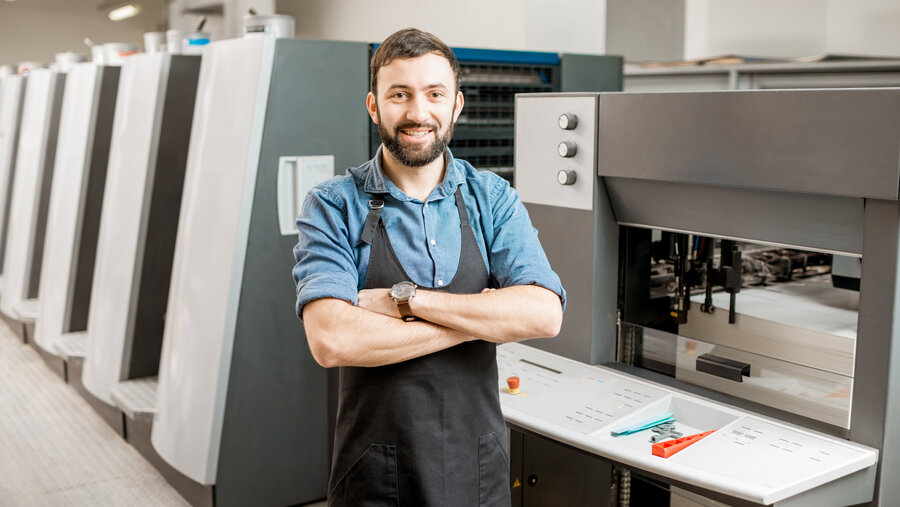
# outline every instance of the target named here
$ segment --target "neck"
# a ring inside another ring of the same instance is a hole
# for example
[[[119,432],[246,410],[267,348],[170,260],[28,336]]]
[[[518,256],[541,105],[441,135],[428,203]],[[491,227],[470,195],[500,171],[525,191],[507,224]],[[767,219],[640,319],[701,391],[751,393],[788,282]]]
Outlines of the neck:
[[[444,176],[445,164],[443,155],[426,165],[417,167],[410,167],[402,164],[393,157],[386,149],[382,149],[382,167],[385,174],[396,186],[408,196],[425,201],[434,189],[442,181]]]

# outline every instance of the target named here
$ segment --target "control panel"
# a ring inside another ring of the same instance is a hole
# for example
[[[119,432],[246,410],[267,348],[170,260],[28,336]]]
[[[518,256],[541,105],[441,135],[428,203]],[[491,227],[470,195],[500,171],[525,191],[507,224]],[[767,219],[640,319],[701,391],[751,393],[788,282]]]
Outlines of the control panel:
[[[587,210],[593,209],[596,157],[597,94],[518,94],[516,100],[515,185],[523,202]]]
[[[505,344],[498,348],[501,405],[507,422],[638,470],[741,499],[763,504],[771,504],[803,494],[824,504],[845,505],[870,501],[874,488],[874,471],[878,458],[878,450],[750,413],[626,374],[606,367],[588,365],[520,344]],[[507,377],[518,377],[516,393],[508,388]]]

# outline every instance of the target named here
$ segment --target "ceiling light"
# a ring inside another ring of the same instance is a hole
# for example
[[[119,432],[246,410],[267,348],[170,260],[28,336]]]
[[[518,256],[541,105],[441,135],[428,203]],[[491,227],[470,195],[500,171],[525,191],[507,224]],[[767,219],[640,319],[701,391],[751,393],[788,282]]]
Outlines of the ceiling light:
[[[123,20],[137,15],[140,11],[140,6],[133,4],[128,4],[112,10],[109,12],[108,16],[110,20],[115,21]]]

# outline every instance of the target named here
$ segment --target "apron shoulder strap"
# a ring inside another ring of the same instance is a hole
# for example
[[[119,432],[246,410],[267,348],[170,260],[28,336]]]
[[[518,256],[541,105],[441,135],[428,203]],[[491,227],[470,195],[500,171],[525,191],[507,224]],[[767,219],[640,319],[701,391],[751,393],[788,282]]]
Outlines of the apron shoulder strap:
[[[468,215],[463,197],[461,191],[462,185],[459,185],[454,193],[455,197],[461,224],[469,224],[469,220]]]
[[[381,218],[382,209],[384,205],[384,198],[386,194],[372,194],[372,197],[369,201],[369,212],[365,221],[360,239],[360,241],[368,245],[371,245],[374,238],[376,228]]]

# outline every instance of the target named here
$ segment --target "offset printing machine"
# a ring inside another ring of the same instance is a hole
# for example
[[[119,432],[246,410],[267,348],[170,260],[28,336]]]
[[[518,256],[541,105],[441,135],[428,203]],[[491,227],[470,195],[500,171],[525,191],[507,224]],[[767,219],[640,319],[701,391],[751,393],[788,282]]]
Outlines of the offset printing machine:
[[[15,75],[7,75],[0,80],[0,93],[2,93],[2,102],[0,102],[0,275],[2,275],[7,239],[9,211],[18,147],[18,143],[24,92],[26,77]],[[2,278],[0,278],[0,294],[2,294]]]
[[[39,288],[39,317],[35,323],[34,342],[52,369],[68,380],[67,359],[83,356],[83,334],[86,329],[100,216],[120,70],[119,65],[104,65],[88,62],[74,65],[67,77],[62,107],[55,165],[48,212],[42,273]]]
[[[4,248],[2,297],[0,301],[0,311],[11,324],[11,328],[27,341],[33,341],[33,328],[37,315],[38,298],[49,197],[53,173],[60,113],[66,74],[48,69],[33,69],[25,82],[18,147],[14,171],[11,169],[9,180],[12,191],[9,197],[8,231]]]
[[[516,109],[516,184],[549,257],[568,292],[568,307],[559,337],[499,347],[501,402],[512,431],[512,485],[516,504],[533,505],[552,491],[565,493],[572,475],[590,474],[591,491],[574,489],[574,501],[620,502],[630,476],[632,501],[637,503],[638,483],[652,485],[656,503],[697,495],[734,505],[814,505],[891,504],[900,492],[889,474],[900,466],[900,437],[890,430],[900,418],[900,351],[895,311],[898,295],[897,270],[900,257],[900,89],[664,93],[518,95]],[[511,394],[506,378],[520,377],[519,394]],[[620,491],[610,496],[610,485],[618,482]],[[555,449],[540,457],[535,450]]]
[[[72,372],[77,386],[83,385],[87,399],[99,414],[121,434],[125,435],[123,418],[116,404],[115,391],[120,382],[156,376],[158,370],[171,269],[201,56],[157,53],[130,56],[122,64],[108,158],[108,164],[97,233],[96,254],[87,312],[87,330],[82,349],[84,354],[83,369]]]

